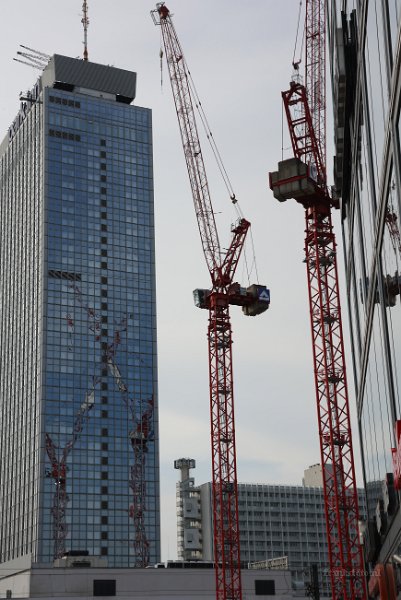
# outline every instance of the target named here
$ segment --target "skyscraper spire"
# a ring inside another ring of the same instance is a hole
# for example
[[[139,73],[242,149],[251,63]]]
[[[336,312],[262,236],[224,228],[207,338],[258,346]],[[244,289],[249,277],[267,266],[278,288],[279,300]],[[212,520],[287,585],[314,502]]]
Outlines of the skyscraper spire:
[[[87,35],[89,23],[88,12],[88,5],[87,0],[84,0],[82,8],[83,12],[82,20],[81,21],[83,25],[84,31],[84,48],[83,59],[88,62],[88,56]]]

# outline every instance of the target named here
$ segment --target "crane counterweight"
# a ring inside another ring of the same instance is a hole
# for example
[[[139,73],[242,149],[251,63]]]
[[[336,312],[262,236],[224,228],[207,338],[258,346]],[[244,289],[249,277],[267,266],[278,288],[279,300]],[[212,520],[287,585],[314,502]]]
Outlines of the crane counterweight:
[[[305,206],[316,203],[316,197],[321,196],[323,201],[327,200],[327,196],[324,189],[319,186],[315,178],[312,167],[295,157],[278,162],[278,170],[269,174],[269,183],[275,198],[281,202],[285,201],[292,198]]]
[[[228,297],[228,301],[230,305],[241,306],[244,314],[247,316],[255,316],[263,313],[269,308],[270,302],[270,291],[266,286],[253,284],[247,288],[241,286],[237,283],[232,283],[227,292],[223,297]],[[195,289],[193,293],[194,303],[198,308],[206,309],[210,309],[213,295],[213,290],[207,289]]]

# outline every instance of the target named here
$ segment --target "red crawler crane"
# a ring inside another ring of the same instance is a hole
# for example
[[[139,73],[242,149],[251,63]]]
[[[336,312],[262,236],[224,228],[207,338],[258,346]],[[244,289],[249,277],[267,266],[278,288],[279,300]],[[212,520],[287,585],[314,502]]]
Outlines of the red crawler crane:
[[[214,544],[214,556],[216,572],[216,600],[242,600],[238,516],[232,358],[232,335],[228,305],[233,304],[243,307],[243,312],[248,315],[255,315],[265,311],[269,305],[269,292],[265,286],[253,285],[246,289],[233,282],[236,269],[250,223],[242,217],[232,229],[233,237],[229,248],[224,257],[221,251],[196,123],[186,62],[172,22],[169,9],[161,1],[151,13],[155,24],[161,27],[172,90],[178,118],[183,146],[203,250],[212,283],[212,290],[195,290],[194,294],[196,306],[209,310],[209,324],[208,331],[213,490]]]
[[[306,0],[306,21],[305,26],[306,54],[305,87],[295,80],[291,82],[290,89],[282,94],[295,158],[280,162],[277,172],[270,173],[270,186],[279,201],[294,198],[305,207],[306,221],[305,248],[309,294],[315,381],[323,478],[330,573],[333,600],[367,599],[362,551],[359,540],[358,521],[359,517],[346,376],[336,255],[336,245],[331,216],[331,208],[338,208],[338,202],[329,196],[326,175],[326,88],[325,43],[326,0]]]

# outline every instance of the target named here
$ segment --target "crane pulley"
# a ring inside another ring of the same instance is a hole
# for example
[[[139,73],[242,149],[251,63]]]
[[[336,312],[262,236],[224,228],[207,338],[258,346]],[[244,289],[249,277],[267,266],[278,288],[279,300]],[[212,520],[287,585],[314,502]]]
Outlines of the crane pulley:
[[[220,245],[196,121],[188,68],[168,9],[163,2],[159,2],[151,13],[155,24],[161,26],[167,64],[180,130],[181,138],[204,255],[211,279],[212,287],[207,290],[199,289],[194,292],[195,305],[209,310],[208,338],[213,490],[214,556],[216,574],[216,600],[242,600],[240,548],[238,518],[237,483],[232,358],[232,334],[229,310],[229,304],[242,306],[244,313],[251,316],[263,313],[270,305],[270,292],[265,286],[255,285],[244,288],[234,281],[235,272],[243,249],[250,223],[242,216],[232,228],[232,239],[227,252],[223,254]]]

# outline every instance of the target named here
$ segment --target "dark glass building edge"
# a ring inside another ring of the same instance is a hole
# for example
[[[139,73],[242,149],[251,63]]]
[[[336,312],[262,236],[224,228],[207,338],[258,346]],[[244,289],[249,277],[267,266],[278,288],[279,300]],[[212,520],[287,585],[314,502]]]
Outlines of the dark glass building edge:
[[[329,30],[331,69],[334,95],[335,147],[334,176],[336,192],[341,196],[341,204],[352,356],[364,481],[367,500],[368,518],[364,526],[364,548],[367,564],[372,567],[377,563],[393,562],[393,556],[401,552],[401,518],[399,506],[399,491],[395,489],[392,448],[397,448],[395,425],[401,418],[401,302],[400,175],[401,171],[400,142],[400,69],[401,63],[399,26],[401,18],[401,2],[394,0],[375,2],[343,2],[332,0],[329,4]]]
[[[44,296],[36,303],[43,325],[35,358],[43,357],[35,372],[39,389],[34,411],[40,406],[41,419],[34,434],[40,438],[41,456],[35,455],[34,462],[40,489],[31,512],[34,532],[27,536],[27,545],[18,546],[17,521],[2,553],[2,561],[31,552],[39,562],[47,562],[69,550],[84,550],[106,558],[109,566],[136,566],[139,544],[151,563],[160,559],[156,338],[151,115],[149,110],[130,106],[107,97],[101,98],[71,90],[46,88],[30,111],[43,112],[44,120],[39,119],[33,138],[37,139],[43,123],[43,146],[36,148],[34,160],[44,161],[36,176],[44,187],[40,194],[44,206],[34,218],[42,226],[43,244],[36,237],[29,251],[35,257],[44,282],[38,286]],[[25,120],[8,145],[18,146],[26,134]],[[25,168],[19,176],[29,188],[30,175]],[[145,465],[144,477],[139,474],[139,462]],[[13,521],[11,509],[4,520]],[[19,225],[11,220],[17,234]]]

